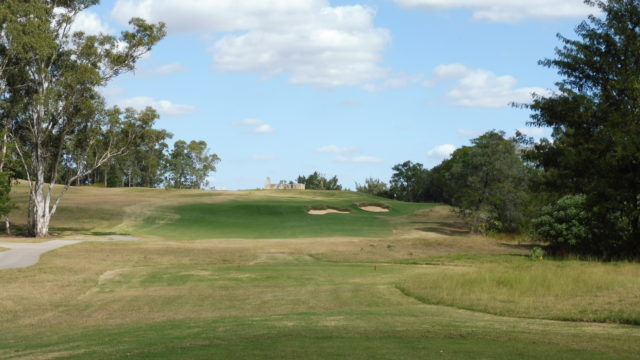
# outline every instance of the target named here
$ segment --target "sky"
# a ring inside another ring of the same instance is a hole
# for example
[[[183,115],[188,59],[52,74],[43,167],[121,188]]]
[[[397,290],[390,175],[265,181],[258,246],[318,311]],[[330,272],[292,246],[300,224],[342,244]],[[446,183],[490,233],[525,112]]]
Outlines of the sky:
[[[166,22],[168,33],[137,65],[135,72],[122,75],[101,90],[109,104],[140,109],[151,105],[162,115],[156,126],[174,133],[174,140],[202,140],[222,159],[210,179],[211,187],[222,190],[262,188],[267,175],[274,181],[289,180],[317,171],[328,176],[337,176],[344,187],[353,189],[369,177],[389,181],[393,166],[408,160],[433,168],[455,150],[488,130],[501,130],[511,137],[517,129],[536,138],[550,135],[549,130],[527,127],[530,111],[510,105],[531,102],[531,94],[550,95],[559,79],[555,70],[539,66],[538,60],[554,57],[554,49],[561,44],[555,34],[574,37],[574,27],[595,10],[578,0],[322,0],[108,0],[79,14],[74,27],[85,32],[116,34],[125,29],[130,18],[139,16],[151,22]]]

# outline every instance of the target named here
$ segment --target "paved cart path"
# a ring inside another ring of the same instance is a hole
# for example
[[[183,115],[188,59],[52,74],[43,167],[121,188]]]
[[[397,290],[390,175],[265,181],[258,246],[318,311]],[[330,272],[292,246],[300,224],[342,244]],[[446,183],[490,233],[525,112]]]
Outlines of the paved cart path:
[[[24,243],[0,242],[0,248],[7,248],[11,250],[0,252],[0,270],[5,269],[25,268],[37,264],[42,254],[65,246],[72,245],[85,241],[83,240],[52,240],[47,242],[37,243]],[[99,241],[127,241],[136,240],[136,238],[124,236],[110,236],[108,240],[96,240]]]

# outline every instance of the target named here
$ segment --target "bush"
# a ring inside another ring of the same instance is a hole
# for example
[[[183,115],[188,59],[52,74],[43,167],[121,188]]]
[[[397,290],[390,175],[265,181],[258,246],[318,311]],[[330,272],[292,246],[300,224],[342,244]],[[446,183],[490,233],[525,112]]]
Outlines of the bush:
[[[530,254],[529,256],[531,260],[543,260],[545,255],[545,251],[540,247],[536,247],[538,246],[531,248]]]
[[[586,195],[569,195],[563,197],[553,204],[542,207],[541,216],[532,221],[534,232],[534,237],[540,241],[548,242],[554,250],[567,251],[581,253],[587,253],[591,252],[593,244],[593,240],[589,226],[590,221],[590,217],[586,207]]]

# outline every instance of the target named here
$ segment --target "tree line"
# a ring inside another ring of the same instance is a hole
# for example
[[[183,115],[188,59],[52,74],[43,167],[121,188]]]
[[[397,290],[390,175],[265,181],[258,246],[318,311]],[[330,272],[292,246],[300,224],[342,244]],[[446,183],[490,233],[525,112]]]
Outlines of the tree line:
[[[68,189],[75,184],[102,184],[106,186],[164,186],[182,188],[197,188],[205,186],[207,173],[214,170],[219,157],[209,153],[204,141],[176,141],[171,150],[166,142],[173,136],[166,131],[152,128],[159,115],[151,108],[140,111],[107,106],[99,90],[115,77],[133,70],[137,61],[166,35],[165,24],[150,24],[139,18],[129,20],[130,29],[117,36],[105,35],[90,35],[72,30],[74,21],[79,13],[96,4],[99,0],[35,1],[4,0],[0,5],[0,214],[5,219],[11,207],[8,197],[12,178],[26,179],[29,189],[28,218],[28,233],[38,237],[48,236],[51,219]]]
[[[522,106],[532,111],[530,126],[552,128],[551,138],[536,142],[520,134],[508,139],[502,132],[491,131],[473,140],[471,144],[455,151],[451,157],[432,169],[425,169],[422,164],[407,162],[393,166],[394,173],[388,186],[375,179],[369,179],[357,190],[407,201],[436,201],[451,204],[467,219],[475,231],[526,232],[535,238],[549,243],[551,250],[559,254],[570,253],[608,259],[640,259],[640,2],[636,0],[587,0],[586,3],[600,9],[602,16],[591,16],[576,27],[577,39],[559,36],[561,43],[554,58],[540,61],[541,66],[557,69],[561,78],[554,93],[547,96],[535,95],[532,104]]]

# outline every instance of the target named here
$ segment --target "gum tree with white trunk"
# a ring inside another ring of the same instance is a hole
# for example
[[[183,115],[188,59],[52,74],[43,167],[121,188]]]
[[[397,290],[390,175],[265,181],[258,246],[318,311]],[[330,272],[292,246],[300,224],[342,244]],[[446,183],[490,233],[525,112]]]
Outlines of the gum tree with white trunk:
[[[0,16],[2,49],[0,63],[7,63],[2,79],[6,85],[2,95],[11,104],[11,116],[5,126],[15,154],[22,166],[29,185],[29,233],[37,238],[49,235],[49,224],[62,198],[73,182],[89,174],[112,158],[127,151],[136,135],[135,114],[123,112],[116,108],[106,109],[102,98],[97,90],[119,74],[133,70],[136,63],[156,43],[166,34],[164,24],[153,25],[135,18],[130,21],[132,30],[122,32],[119,37],[108,35],[88,35],[82,32],[74,32],[72,24],[79,13],[96,4],[98,0],[5,0],[0,5]]]

